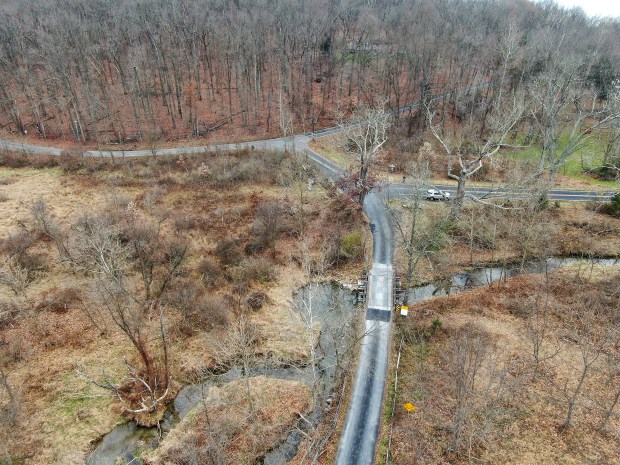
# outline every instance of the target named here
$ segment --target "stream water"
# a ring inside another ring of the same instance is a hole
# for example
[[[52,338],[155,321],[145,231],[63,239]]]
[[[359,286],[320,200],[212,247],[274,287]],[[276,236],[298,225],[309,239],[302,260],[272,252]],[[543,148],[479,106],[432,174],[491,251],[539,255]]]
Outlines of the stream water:
[[[307,418],[314,426],[321,421],[324,413],[320,405],[330,401],[338,376],[339,354],[343,354],[345,335],[355,303],[355,295],[335,282],[307,284],[296,293],[293,300],[293,308],[302,315],[302,319],[309,326],[319,322],[321,330],[316,348],[317,365],[276,367],[270,366],[257,366],[250,370],[249,376],[263,375],[271,378],[293,380],[305,383],[311,388],[316,385],[316,395],[323,400]],[[141,450],[152,449],[156,447],[161,437],[166,434],[205,397],[210,387],[219,386],[243,376],[241,368],[234,366],[224,373],[210,378],[201,383],[184,387],[168,410],[159,428],[142,428],[131,422],[119,426],[103,437],[88,458],[87,465],[138,465],[143,463],[139,457]],[[567,265],[582,263],[586,266],[595,264],[602,265],[620,264],[620,260],[610,259],[596,260],[562,259],[553,258],[546,261],[528,263],[523,266],[489,267],[455,275],[446,284],[430,284],[411,289],[409,302],[414,303],[435,296],[457,292],[482,285],[486,285],[521,274],[546,272]],[[300,431],[293,431],[282,443],[267,454],[259,463],[266,465],[283,465],[295,456],[303,435]],[[300,424],[300,429],[310,426]]]
[[[311,388],[315,385],[317,397],[328,402],[336,385],[337,377],[336,368],[339,364],[338,355],[344,352],[344,333],[348,327],[355,304],[355,296],[351,291],[334,282],[308,284],[300,289],[293,297],[293,310],[299,312],[305,325],[311,327],[318,323],[321,329],[316,347],[316,365],[274,367],[269,365],[252,367],[246,376],[257,376],[261,375],[273,378],[299,381]],[[101,439],[87,460],[87,465],[138,465],[143,463],[139,457],[141,451],[155,448],[161,438],[166,434],[185,416],[206,397],[210,387],[219,386],[244,376],[240,366],[233,366],[225,373],[211,377],[200,383],[184,387],[166,413],[159,429],[138,427],[134,422],[125,423],[117,427]],[[294,457],[303,435],[299,430],[288,435],[284,442],[268,453],[261,461],[264,465],[274,465],[286,463]],[[315,425],[321,421],[324,412],[318,407],[305,418]],[[302,430],[309,425],[300,425]]]
[[[504,266],[482,268],[457,274],[452,277],[449,283],[438,284],[434,283],[410,289],[409,300],[410,304],[435,296],[442,296],[484,285],[488,285],[515,276],[523,274],[536,274],[554,270],[564,266],[581,264],[585,266],[599,265],[608,266],[620,264],[620,259],[595,259],[561,258],[550,258],[544,261],[527,262],[522,265],[511,264]]]

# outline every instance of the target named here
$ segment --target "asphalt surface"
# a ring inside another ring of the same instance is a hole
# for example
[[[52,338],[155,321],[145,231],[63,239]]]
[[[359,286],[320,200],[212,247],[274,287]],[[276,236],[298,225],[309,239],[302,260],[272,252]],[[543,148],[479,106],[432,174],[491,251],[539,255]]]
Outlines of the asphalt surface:
[[[393,230],[384,205],[384,196],[395,197],[406,197],[414,192],[412,186],[395,182],[381,192],[372,192],[366,196],[364,210],[371,223],[374,237],[373,246],[373,264],[369,277],[365,329],[359,363],[350,404],[339,447],[336,465],[373,465],[380,420],[388,363],[391,310],[393,306],[393,275],[392,260],[394,243]],[[232,144],[147,150],[119,151],[86,151],[83,156],[92,157],[116,158],[195,154],[246,148],[255,149],[301,151],[328,177],[335,181],[346,171],[308,147],[309,140],[339,133],[347,128],[340,126],[298,136]],[[551,200],[587,201],[592,200],[609,200],[612,194],[592,191],[551,190],[549,194]],[[25,144],[0,139],[0,149],[30,154],[60,156],[62,149]],[[526,195],[526,191],[512,191],[500,188],[472,187],[466,189],[467,194],[478,198],[517,197]],[[419,107],[418,102],[394,111],[401,113]],[[449,192],[455,192],[454,186],[431,186]],[[433,97],[435,99],[445,98],[449,93]]]
[[[336,460],[336,465],[369,465],[373,464],[380,421],[388,362],[390,331],[390,319],[393,307],[393,275],[392,260],[394,243],[393,230],[385,209],[383,195],[377,192],[371,192],[365,199],[364,210],[370,221],[373,234],[373,265],[369,274],[365,331],[362,341],[362,347],[353,390]]]
[[[548,190],[548,196],[550,200],[567,201],[610,201],[615,192],[611,191],[602,192],[598,191],[588,191],[557,189]],[[525,198],[530,194],[527,190],[487,187],[467,187],[466,190],[467,195],[482,199],[505,198]],[[414,190],[411,185],[400,183],[392,183],[384,189],[390,197],[406,197],[412,195]],[[456,186],[442,185],[432,185],[433,188],[448,192],[454,195],[456,192]]]

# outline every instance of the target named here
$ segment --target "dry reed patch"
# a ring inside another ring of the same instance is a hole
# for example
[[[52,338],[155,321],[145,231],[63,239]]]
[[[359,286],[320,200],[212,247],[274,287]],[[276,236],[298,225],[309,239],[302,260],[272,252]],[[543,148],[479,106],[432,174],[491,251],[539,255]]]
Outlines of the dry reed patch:
[[[205,401],[197,406],[164,440],[155,451],[146,454],[148,462],[153,464],[180,463],[193,457],[200,463],[210,457],[221,457],[222,463],[234,465],[252,464],[258,458],[282,441],[299,418],[311,409],[311,394],[309,388],[301,383],[265,377],[261,376],[233,381],[219,388],[210,388]]]
[[[268,303],[257,312],[253,314],[251,318],[260,332],[261,336],[255,351],[260,354],[279,360],[301,361],[306,359],[310,352],[308,340],[308,330],[304,325],[301,317],[297,311],[292,308],[292,296],[294,291],[304,284],[306,278],[302,272],[295,268],[282,267],[279,271],[277,281],[280,285],[267,290],[268,298]]]

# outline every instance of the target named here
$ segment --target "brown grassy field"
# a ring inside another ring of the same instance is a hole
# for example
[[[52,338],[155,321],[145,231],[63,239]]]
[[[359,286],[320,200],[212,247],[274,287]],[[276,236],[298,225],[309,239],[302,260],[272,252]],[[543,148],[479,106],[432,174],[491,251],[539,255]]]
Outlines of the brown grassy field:
[[[179,385],[193,382],[218,364],[233,362],[238,354],[232,349],[223,355],[219,343],[226,340],[240,315],[251,324],[255,336],[251,349],[258,361],[275,363],[304,361],[309,352],[307,333],[300,318],[289,309],[292,292],[317,273],[343,276],[358,268],[362,251],[341,250],[338,241],[354,230],[365,231],[360,211],[349,207],[325,185],[318,183],[308,192],[306,179],[297,177],[296,162],[284,155],[245,153],[213,155],[207,159],[186,157],[163,160],[128,160],[124,162],[68,160],[62,162],[39,160],[16,167],[0,167],[0,244],[2,280],[0,286],[0,344],[3,379],[11,391],[1,389],[2,411],[11,416],[2,429],[2,447],[10,457],[28,464],[81,464],[94,441],[123,419],[121,404],[109,393],[94,386],[86,376],[120,381],[125,375],[124,357],[136,364],[136,351],[107,314],[90,274],[75,268],[60,254],[57,241],[47,236],[33,214],[33,205],[45,203],[49,221],[64,234],[71,249],[74,233],[83,218],[116,215],[120,224],[138,225],[157,224],[165,241],[183,241],[189,250],[164,302],[172,380]],[[281,218],[273,245],[262,242],[265,205],[275,208]],[[299,402],[290,405],[290,414],[307,409],[307,400],[295,383],[280,383],[277,394],[289,398],[292,391],[299,392]],[[283,428],[274,426],[269,441],[250,450],[258,455],[282,436]],[[156,334],[158,317],[145,320],[145,332]],[[140,275],[130,269],[131,286],[139,287]],[[23,281],[18,280],[21,271],[27,274]],[[7,163],[14,166],[19,155]],[[258,379],[257,390],[265,383]]]
[[[620,422],[616,408],[607,419],[607,413],[618,391],[617,364],[620,356],[618,326],[620,267],[581,267],[565,268],[547,275],[524,275],[493,285],[447,297],[435,298],[414,306],[410,318],[397,320],[394,342],[394,354],[403,338],[398,387],[395,400],[394,425],[391,452],[393,463],[404,464],[484,463],[489,464],[611,464],[620,462]],[[389,394],[383,445],[387,444],[393,387]],[[575,405],[570,425],[566,427],[568,407],[572,398]],[[407,412],[404,403],[413,403],[415,411]],[[385,447],[379,463],[385,462]],[[579,387],[586,363],[588,368]]]

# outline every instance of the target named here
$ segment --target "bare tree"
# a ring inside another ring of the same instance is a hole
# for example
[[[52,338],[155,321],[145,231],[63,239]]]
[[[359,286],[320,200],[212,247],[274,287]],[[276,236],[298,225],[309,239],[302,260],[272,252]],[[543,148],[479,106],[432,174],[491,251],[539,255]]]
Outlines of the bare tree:
[[[405,276],[406,288],[403,301],[403,305],[408,305],[409,293],[416,281],[415,276],[417,267],[421,260],[426,259],[431,260],[440,247],[443,238],[442,229],[444,225],[443,221],[429,225],[428,223],[421,224],[423,219],[422,210],[423,193],[429,177],[429,168],[426,162],[412,164],[408,171],[411,181],[413,193],[410,198],[412,202],[407,208],[410,221],[404,221],[403,215],[398,213],[387,201],[386,206],[392,217],[399,238],[399,242],[403,247],[407,257]]]
[[[606,329],[600,318],[598,306],[593,302],[584,302],[585,305],[572,309],[570,328],[571,339],[575,340],[581,361],[576,379],[567,378],[561,389],[562,394],[566,402],[566,410],[565,419],[560,428],[561,433],[565,433],[571,426],[573,422],[575,410],[582,395],[583,390],[595,364],[605,352],[612,339],[613,330]]]
[[[468,180],[475,174],[483,168],[485,160],[492,158],[499,153],[501,148],[508,146],[509,139],[525,110],[524,96],[517,92],[501,98],[505,101],[486,102],[486,105],[492,105],[492,109],[488,118],[487,128],[482,135],[476,127],[479,123],[472,115],[468,125],[461,130],[461,135],[455,141],[451,140],[446,132],[437,123],[437,112],[427,106],[429,129],[441,145],[448,157],[448,176],[457,181],[457,189],[450,213],[450,218],[455,220],[459,217],[465,195],[465,187]],[[455,172],[453,168],[454,158],[458,164]]]
[[[162,299],[176,276],[185,258],[187,247],[184,243],[167,241],[162,238],[159,225],[149,225],[139,226],[130,221],[123,228],[103,217],[83,217],[75,227],[72,249],[74,264],[92,276],[97,295],[114,323],[126,336],[139,354],[140,366],[134,366],[126,361],[128,376],[123,385],[117,385],[107,382],[98,384],[113,391],[126,405],[126,411],[130,413],[149,413],[154,411],[167,396],[170,383],[168,344]],[[148,322],[153,318],[159,323],[154,326]]]
[[[603,419],[598,427],[599,432],[600,431],[604,430],[612,416],[618,414],[614,412],[616,407],[620,402],[620,357],[616,354],[607,354],[608,385],[611,387],[612,398],[611,403],[606,406],[604,410]]]
[[[484,335],[475,330],[463,331],[461,336],[454,339],[451,354],[453,366],[455,405],[452,428],[451,450],[457,451],[461,448],[467,425],[474,413],[475,392],[479,373],[484,363],[489,347]]]
[[[601,101],[596,90],[588,88],[583,71],[589,64],[583,59],[573,56],[566,57],[558,53],[551,55],[554,57],[544,73],[529,82],[527,86],[529,97],[533,103],[530,113],[530,117],[539,132],[542,143],[541,153],[536,174],[537,178],[544,181],[544,189],[548,189],[560,169],[572,155],[588,146],[591,142],[593,133],[609,127],[620,117],[620,96],[616,93],[611,94],[608,99]]]
[[[382,105],[378,104],[374,106],[363,105],[356,110],[346,127],[346,150],[354,156],[357,161],[357,171],[352,176],[357,192],[358,203],[363,204],[365,196],[373,186],[370,181],[369,172],[372,166],[380,155],[387,140],[387,132],[391,123],[390,115],[386,114]]]
[[[515,362],[505,359],[498,350],[497,346],[484,330],[472,324],[467,324],[449,339],[447,348],[442,356],[445,361],[451,389],[452,417],[450,428],[451,439],[448,448],[449,452],[456,454],[466,454],[473,461],[476,448],[486,447],[496,433],[500,424],[513,418],[509,399],[515,396],[520,386],[522,376]]]
[[[528,299],[525,302],[526,310],[526,325],[528,338],[531,344],[535,367],[533,376],[537,376],[540,372],[542,364],[556,357],[560,352],[560,346],[550,347],[551,329],[551,318],[549,286],[548,275],[545,275],[545,295],[536,294],[533,301]]]
[[[276,242],[283,230],[283,225],[285,213],[280,203],[276,201],[267,201],[259,204],[256,211],[256,219],[254,225],[254,233],[258,236],[261,246],[269,247],[273,259],[276,255]]]

